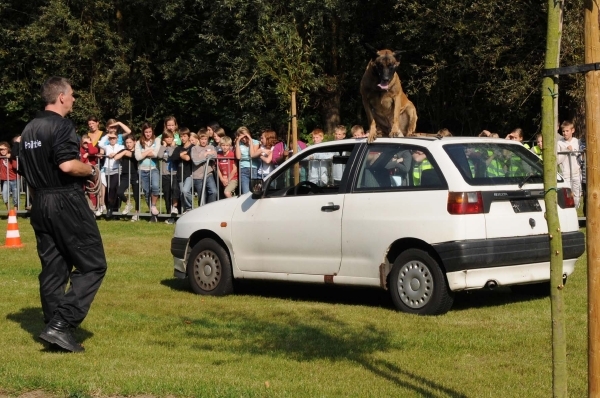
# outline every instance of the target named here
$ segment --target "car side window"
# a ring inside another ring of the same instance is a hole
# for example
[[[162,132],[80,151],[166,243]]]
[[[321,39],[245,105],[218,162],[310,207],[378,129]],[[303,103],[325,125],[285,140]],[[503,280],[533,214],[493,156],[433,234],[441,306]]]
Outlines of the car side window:
[[[445,188],[446,184],[441,175],[435,163],[428,158],[429,154],[424,148],[399,144],[377,144],[369,146],[359,168],[355,186],[355,191],[392,190],[423,188]]]
[[[338,146],[331,146],[313,149],[309,147],[290,163],[275,171],[267,186],[266,197],[299,196],[313,194],[335,194],[339,192],[346,165],[355,144],[347,144]]]

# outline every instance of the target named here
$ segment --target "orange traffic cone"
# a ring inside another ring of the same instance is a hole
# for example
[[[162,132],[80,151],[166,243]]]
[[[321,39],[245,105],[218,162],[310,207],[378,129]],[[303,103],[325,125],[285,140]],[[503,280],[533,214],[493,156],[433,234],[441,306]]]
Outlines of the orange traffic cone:
[[[17,248],[24,247],[21,241],[17,223],[16,211],[12,208],[9,212],[6,240],[5,244],[3,247],[7,248],[12,247]]]

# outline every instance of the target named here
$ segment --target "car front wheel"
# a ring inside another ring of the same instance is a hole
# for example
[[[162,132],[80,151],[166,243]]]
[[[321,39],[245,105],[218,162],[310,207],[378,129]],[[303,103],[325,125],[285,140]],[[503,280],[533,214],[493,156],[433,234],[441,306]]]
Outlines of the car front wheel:
[[[446,283],[444,275],[438,263],[425,251],[418,249],[409,249],[400,254],[396,259],[390,274],[390,291],[392,299],[397,309],[404,312],[422,315],[437,315],[446,313],[451,307],[453,303],[453,295]]]
[[[193,291],[198,294],[205,295],[213,295],[217,296],[230,294],[233,290],[233,286],[231,265],[227,253],[222,246],[212,239],[206,238],[198,242],[194,247],[190,255],[187,267],[187,273]]]

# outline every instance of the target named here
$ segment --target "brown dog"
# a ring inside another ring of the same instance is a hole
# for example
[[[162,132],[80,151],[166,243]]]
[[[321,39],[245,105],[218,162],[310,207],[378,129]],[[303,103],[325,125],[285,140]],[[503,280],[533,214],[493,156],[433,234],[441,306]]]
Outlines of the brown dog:
[[[373,142],[378,134],[391,137],[411,136],[416,131],[417,115],[416,108],[404,93],[396,70],[399,65],[400,53],[387,50],[378,50],[365,43],[365,47],[371,53],[372,58],[368,65],[361,81],[360,90],[364,107],[370,127],[368,135],[368,143]]]

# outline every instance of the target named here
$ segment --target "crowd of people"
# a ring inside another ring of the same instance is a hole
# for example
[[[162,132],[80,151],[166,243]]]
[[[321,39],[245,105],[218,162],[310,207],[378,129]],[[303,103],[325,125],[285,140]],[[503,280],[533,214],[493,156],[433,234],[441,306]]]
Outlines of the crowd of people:
[[[158,135],[151,124],[145,123],[141,126],[139,139],[134,135],[130,127],[114,118],[106,121],[106,131],[100,130],[100,121],[92,116],[87,119],[88,131],[80,138],[80,158],[84,163],[99,167],[101,174],[101,184],[86,187],[89,203],[97,217],[113,218],[115,213],[132,214],[131,221],[139,221],[142,195],[145,199],[153,222],[157,221],[159,199],[162,193],[167,223],[174,223],[177,216],[192,209],[194,196],[198,197],[198,206],[223,198],[231,198],[238,191],[243,194],[249,191],[251,179],[266,177],[291,154],[305,149],[307,144],[298,140],[298,148],[288,148],[273,130],[264,130],[256,140],[246,126],[238,127],[233,140],[217,122],[212,122],[195,133],[184,127],[179,126],[174,116],[165,117],[162,131]],[[571,121],[561,123],[562,136],[558,139],[556,147],[559,171],[570,182],[577,206],[585,184],[585,171],[582,167],[584,145],[574,136],[575,128]],[[17,173],[18,161],[14,153],[18,146],[19,137],[15,137],[12,147],[8,142],[0,142],[0,179],[3,200],[8,208],[10,196],[14,207],[18,206],[20,188]],[[519,141],[542,159],[542,134],[537,134],[532,148],[525,142],[523,130],[518,128],[505,135],[506,139]],[[352,127],[349,135],[346,126],[340,125],[335,128],[332,139],[339,140],[349,137],[364,138],[368,135],[360,124]],[[328,176],[320,161],[327,160],[314,158],[311,163],[308,180],[321,185]],[[316,127],[309,136],[313,144],[321,143],[325,137],[324,131]],[[484,130],[478,136],[499,138],[499,134]],[[437,137],[453,136],[447,128],[437,131]],[[341,170],[333,170],[333,179],[341,179]]]

